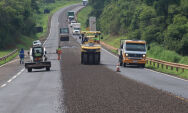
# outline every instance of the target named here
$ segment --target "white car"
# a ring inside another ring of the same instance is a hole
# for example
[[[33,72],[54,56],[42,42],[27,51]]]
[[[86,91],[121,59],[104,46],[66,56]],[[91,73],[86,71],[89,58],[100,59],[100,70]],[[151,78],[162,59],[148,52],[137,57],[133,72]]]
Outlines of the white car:
[[[37,41],[33,41],[33,47],[42,46],[42,42],[41,44],[40,40],[35,40]]]

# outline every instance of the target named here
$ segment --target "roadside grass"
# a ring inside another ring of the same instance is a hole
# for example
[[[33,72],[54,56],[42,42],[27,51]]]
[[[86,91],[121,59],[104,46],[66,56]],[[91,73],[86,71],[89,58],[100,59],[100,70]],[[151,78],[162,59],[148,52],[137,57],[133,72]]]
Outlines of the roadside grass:
[[[151,49],[147,52],[147,55],[152,58],[158,59],[166,61],[173,62],[177,63],[186,64],[188,65],[188,56],[182,56],[178,54],[174,51],[171,51],[166,49],[159,45],[153,43],[153,44],[150,45]]]
[[[176,71],[176,67],[175,69],[174,67],[172,71],[170,66],[169,65],[167,70],[165,65],[162,69],[161,64],[158,69],[156,63],[154,67],[153,62],[150,66],[150,64],[146,64],[146,68],[154,70],[160,72],[168,74],[182,78],[187,79],[188,79],[188,70],[184,70],[184,71],[183,73],[182,69],[178,68],[178,71]]]
[[[6,60],[0,61],[0,65],[2,65],[12,60],[16,57],[18,56],[18,52],[13,55],[7,58]]]
[[[88,26],[89,15],[92,10],[91,6],[88,6],[84,8],[79,12],[77,16],[78,16],[78,22],[81,23],[81,28],[83,31],[86,30],[86,29]]]
[[[14,50],[10,50],[6,51],[0,51],[0,58],[7,55],[13,51]]]

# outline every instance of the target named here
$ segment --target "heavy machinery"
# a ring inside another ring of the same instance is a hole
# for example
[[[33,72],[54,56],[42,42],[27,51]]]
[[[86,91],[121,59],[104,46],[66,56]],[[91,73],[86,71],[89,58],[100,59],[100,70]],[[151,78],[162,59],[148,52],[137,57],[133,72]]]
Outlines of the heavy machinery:
[[[81,64],[100,64],[100,58],[101,50],[100,39],[102,39],[101,35],[100,37],[101,33],[100,31],[82,31],[81,34],[81,44],[82,42],[81,49]]]
[[[60,40],[61,41],[69,41],[69,28],[60,28],[59,34]]]
[[[146,59],[146,42],[143,40],[126,40],[122,39],[121,41],[120,39],[120,48],[118,52],[119,56],[119,60],[120,66],[122,66],[126,67],[128,65],[126,64],[133,65],[138,65],[142,67],[145,67]]]
[[[46,55],[47,53],[44,47],[40,46],[32,46],[34,47],[30,48],[30,53],[29,51],[30,58],[30,62],[25,63],[25,68],[29,71],[27,72],[32,72],[32,69],[39,69],[46,68],[46,71],[50,71],[51,66],[51,62],[49,61],[47,61],[47,57]]]

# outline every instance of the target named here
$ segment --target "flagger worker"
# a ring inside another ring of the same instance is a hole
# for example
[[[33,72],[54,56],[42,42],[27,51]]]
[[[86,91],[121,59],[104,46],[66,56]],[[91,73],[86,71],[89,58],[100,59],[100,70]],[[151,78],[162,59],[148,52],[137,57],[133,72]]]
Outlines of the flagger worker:
[[[57,55],[58,53],[58,60],[62,59],[61,58],[61,55],[62,51],[60,45],[56,51]]]

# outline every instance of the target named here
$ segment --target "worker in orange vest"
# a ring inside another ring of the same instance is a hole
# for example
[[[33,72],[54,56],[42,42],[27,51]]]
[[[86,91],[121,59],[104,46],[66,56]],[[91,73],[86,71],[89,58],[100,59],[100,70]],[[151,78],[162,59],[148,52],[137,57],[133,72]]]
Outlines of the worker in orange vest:
[[[57,55],[58,53],[58,60],[60,60],[60,58],[62,51],[60,45],[56,51]]]

